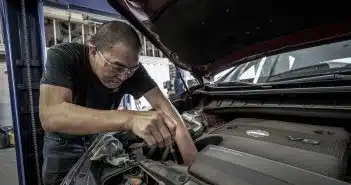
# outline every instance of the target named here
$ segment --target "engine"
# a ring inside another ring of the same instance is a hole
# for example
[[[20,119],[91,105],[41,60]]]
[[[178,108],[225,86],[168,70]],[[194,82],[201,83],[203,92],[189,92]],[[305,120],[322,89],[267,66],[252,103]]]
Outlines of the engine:
[[[327,185],[334,184],[338,185],[347,184],[347,175],[349,133],[342,128],[298,123],[278,120],[250,118],[236,118],[228,121],[228,118],[219,117],[198,111],[189,111],[181,113],[183,118],[199,152],[195,163],[189,167],[182,166],[180,154],[177,148],[173,151],[156,147],[137,146],[143,142],[127,133],[112,133],[101,136],[87,155],[90,159],[80,164],[89,166],[85,173],[91,174],[92,180],[87,184],[106,185],[115,185],[168,184],[172,185],[221,184],[254,185],[258,184],[297,185],[323,184]],[[76,177],[75,182],[82,182],[79,178],[84,171],[80,170]]]

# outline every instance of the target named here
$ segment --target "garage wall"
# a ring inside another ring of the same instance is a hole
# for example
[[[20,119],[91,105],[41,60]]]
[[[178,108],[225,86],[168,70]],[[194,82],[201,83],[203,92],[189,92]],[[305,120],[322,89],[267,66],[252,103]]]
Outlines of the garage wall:
[[[163,88],[163,83],[169,80],[170,80],[169,66],[169,62],[168,58],[149,57],[147,56],[140,56],[139,61],[140,59],[140,61],[146,69],[151,77],[153,78],[163,93],[167,94],[167,89]]]
[[[12,120],[11,109],[10,96],[9,91],[7,74],[5,74],[6,66],[4,59],[0,59],[0,127],[7,126],[12,126]]]
[[[168,90],[163,87],[163,83],[169,80],[170,80],[169,63],[170,65],[169,59],[167,58],[150,57],[146,56],[140,56],[139,60],[143,65],[148,72],[150,76],[154,79],[158,86],[165,95],[168,96],[167,91]],[[139,99],[141,108],[142,107],[151,107],[151,106],[147,101],[147,100],[143,97]],[[131,109],[136,111],[136,107],[134,98],[130,95]]]

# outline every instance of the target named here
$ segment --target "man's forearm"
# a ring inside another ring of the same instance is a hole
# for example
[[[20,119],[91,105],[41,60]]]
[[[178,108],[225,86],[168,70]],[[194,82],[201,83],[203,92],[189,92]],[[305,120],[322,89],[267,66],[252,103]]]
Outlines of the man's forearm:
[[[126,124],[132,119],[133,113],[132,111],[103,110],[99,110],[87,108],[69,103],[62,103],[53,106],[47,107],[41,107],[40,114],[40,118],[44,129],[50,132],[55,132],[80,135],[91,134],[101,132],[107,132],[114,131],[123,130],[127,129]]]
[[[175,120],[177,124],[177,128],[175,138],[174,138],[176,142],[183,159],[184,164],[187,165],[191,164],[195,159],[196,154],[197,150],[185,124],[181,116],[175,108],[171,103],[166,103],[162,105],[156,109],[160,109],[166,114]]]
[[[183,127],[183,125],[181,126],[177,126],[177,129],[175,139],[176,142],[179,150],[181,154],[183,159],[183,163],[186,165],[189,165],[193,163],[195,159],[197,151],[197,150],[191,137],[189,133],[188,134],[188,130],[185,125]]]

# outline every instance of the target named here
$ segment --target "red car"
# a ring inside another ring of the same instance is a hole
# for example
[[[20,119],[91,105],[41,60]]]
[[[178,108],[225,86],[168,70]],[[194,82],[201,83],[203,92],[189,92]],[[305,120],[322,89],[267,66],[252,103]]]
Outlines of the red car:
[[[183,167],[177,151],[143,147],[135,143],[143,142],[128,137],[122,133],[113,133],[99,136],[90,149],[70,172],[63,184],[171,184],[264,185],[309,185],[314,184],[337,185],[348,184],[351,176],[349,157],[349,137],[351,114],[351,38],[351,11],[345,1],[320,2],[267,0],[262,1],[224,0],[220,1],[208,0],[197,1],[189,0],[109,0],[109,3],[179,67],[189,71],[196,77],[200,85],[192,87],[186,92],[174,99],[174,104],[181,113],[188,126],[199,152],[195,163],[189,167]],[[230,68],[227,72],[212,83],[207,83],[215,74]]]

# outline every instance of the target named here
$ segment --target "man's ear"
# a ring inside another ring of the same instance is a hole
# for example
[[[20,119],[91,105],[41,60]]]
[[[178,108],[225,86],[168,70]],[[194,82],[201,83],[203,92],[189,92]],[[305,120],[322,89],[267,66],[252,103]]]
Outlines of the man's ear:
[[[88,45],[89,47],[89,51],[90,55],[94,56],[94,58],[97,52],[96,50],[96,46],[94,46],[94,45],[89,43]]]

